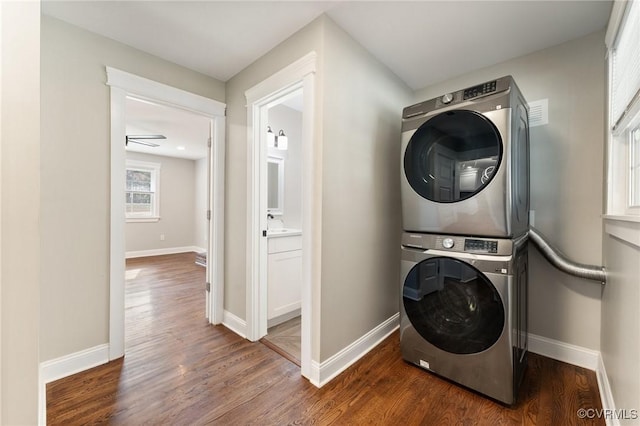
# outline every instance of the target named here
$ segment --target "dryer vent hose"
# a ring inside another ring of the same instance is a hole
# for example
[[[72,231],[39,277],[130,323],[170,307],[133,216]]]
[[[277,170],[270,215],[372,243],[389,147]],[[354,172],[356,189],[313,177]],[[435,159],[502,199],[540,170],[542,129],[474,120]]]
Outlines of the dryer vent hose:
[[[541,234],[534,227],[530,227],[529,238],[532,243],[536,246],[544,257],[554,266],[558,269],[566,273],[578,277],[598,281],[602,284],[606,284],[607,275],[604,267],[583,264],[571,261],[555,248],[549,244]]]

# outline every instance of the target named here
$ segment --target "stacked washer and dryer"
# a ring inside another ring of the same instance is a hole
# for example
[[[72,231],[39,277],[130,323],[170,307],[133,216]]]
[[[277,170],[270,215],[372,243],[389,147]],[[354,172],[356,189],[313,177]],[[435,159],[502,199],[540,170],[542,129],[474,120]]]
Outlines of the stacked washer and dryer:
[[[401,352],[405,360],[504,403],[515,403],[526,364],[528,331],[527,316],[529,201],[529,144],[528,105],[511,76],[501,78],[404,108],[402,127],[401,186],[403,231],[401,251]]]

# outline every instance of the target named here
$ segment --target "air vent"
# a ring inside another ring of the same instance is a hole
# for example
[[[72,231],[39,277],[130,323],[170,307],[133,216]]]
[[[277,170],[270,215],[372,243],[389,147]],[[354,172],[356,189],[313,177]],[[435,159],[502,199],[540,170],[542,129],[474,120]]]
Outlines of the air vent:
[[[529,126],[534,127],[548,124],[548,99],[542,99],[529,103],[530,112],[529,110]]]

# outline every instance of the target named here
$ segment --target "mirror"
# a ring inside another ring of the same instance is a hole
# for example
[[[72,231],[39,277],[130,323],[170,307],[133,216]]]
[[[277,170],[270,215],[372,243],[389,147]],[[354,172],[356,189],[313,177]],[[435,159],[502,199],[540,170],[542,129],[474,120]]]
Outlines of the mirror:
[[[285,159],[273,156],[268,156],[267,163],[267,213],[274,215],[283,215],[284,178],[284,160]]]

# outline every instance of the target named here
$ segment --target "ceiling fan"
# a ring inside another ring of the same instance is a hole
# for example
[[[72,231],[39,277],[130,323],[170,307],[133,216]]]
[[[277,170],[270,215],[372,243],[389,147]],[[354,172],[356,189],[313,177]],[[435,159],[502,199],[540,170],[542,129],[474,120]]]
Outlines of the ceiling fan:
[[[166,139],[166,136],[158,134],[156,135],[126,135],[125,146],[128,146],[129,142],[151,147],[157,147],[161,145],[149,141],[152,140],[161,140]]]

